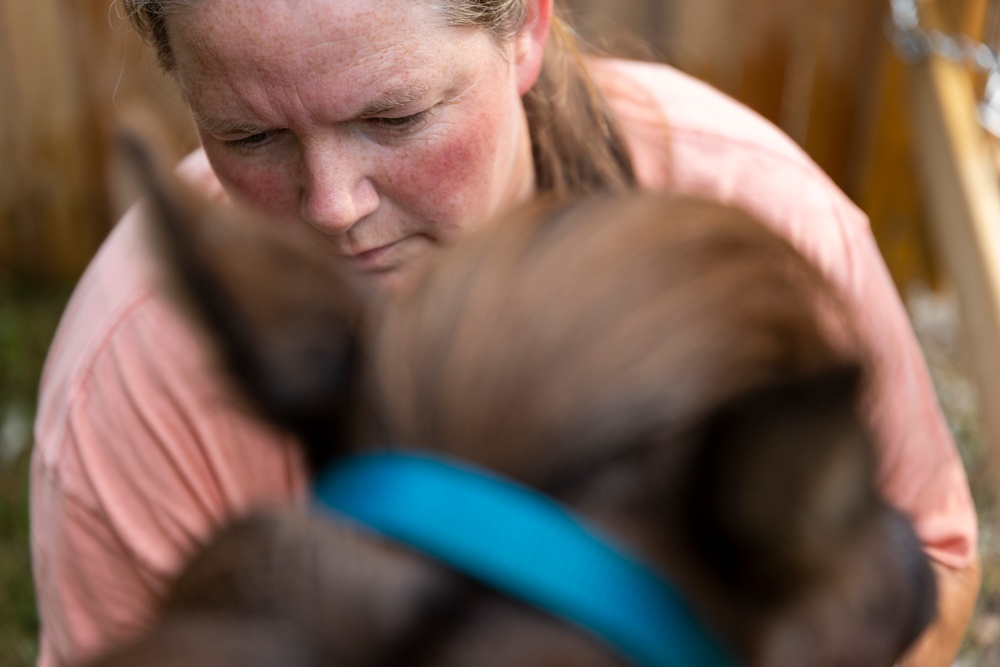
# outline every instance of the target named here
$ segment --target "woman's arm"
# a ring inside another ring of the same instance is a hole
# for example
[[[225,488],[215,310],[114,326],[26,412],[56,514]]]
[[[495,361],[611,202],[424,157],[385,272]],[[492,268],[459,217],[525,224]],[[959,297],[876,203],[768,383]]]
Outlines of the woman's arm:
[[[977,597],[979,580],[976,515],[962,462],[946,425],[921,352],[900,299],[877,248],[866,217],[793,142],[760,117],[702,83],[664,66],[608,61],[596,71],[629,139],[641,184],[654,189],[664,187],[664,172],[672,189],[715,198],[744,207],[792,241],[839,289],[858,329],[861,352],[871,369],[871,387],[864,405],[878,448],[880,462],[879,487],[888,501],[911,518],[937,575],[940,601],[939,619],[912,653],[907,666],[947,665],[957,650]],[[653,111],[658,111],[667,128],[658,130]],[[629,81],[646,95],[627,93]]]
[[[938,617],[901,663],[901,667],[946,667],[952,664],[957,653],[977,600],[981,576],[979,558],[965,568],[955,569],[932,561],[938,588]]]
[[[233,515],[259,505],[293,502],[301,492],[304,478],[297,448],[241,410],[227,386],[218,378],[209,352],[150,275],[134,265],[142,250],[134,220],[125,219],[78,287],[49,355],[41,389],[31,481],[32,554],[42,631],[40,664],[46,667],[76,663],[135,633],[151,621],[157,597],[189,552],[213,529]]]

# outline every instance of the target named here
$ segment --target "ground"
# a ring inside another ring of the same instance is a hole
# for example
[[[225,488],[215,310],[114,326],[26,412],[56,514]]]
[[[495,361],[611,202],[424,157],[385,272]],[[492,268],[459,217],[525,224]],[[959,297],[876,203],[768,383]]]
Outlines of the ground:
[[[28,543],[27,496],[27,476],[37,384],[45,352],[69,293],[68,286],[41,287],[13,279],[0,273],[0,665],[7,667],[29,667],[36,661],[38,624],[33,600]],[[982,594],[956,667],[993,667],[1000,664],[1000,535],[997,529],[994,495],[995,472],[988,464],[978,420],[977,397],[962,336],[960,312],[954,295],[946,290],[933,291],[914,289],[906,297],[917,334],[925,351],[942,405],[970,475],[970,481],[981,519],[981,547],[984,569]]]
[[[30,570],[30,558],[28,545],[27,478],[31,437],[31,425],[34,413],[38,379],[44,357],[69,291],[67,286],[43,287],[13,279],[0,273],[0,665],[7,667],[26,667],[33,665],[37,649],[37,623]]]

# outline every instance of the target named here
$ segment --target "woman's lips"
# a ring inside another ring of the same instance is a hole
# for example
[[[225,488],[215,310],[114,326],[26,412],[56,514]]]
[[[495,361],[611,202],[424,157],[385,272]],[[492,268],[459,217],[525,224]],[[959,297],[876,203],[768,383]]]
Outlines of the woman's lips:
[[[376,271],[391,268],[392,263],[392,255],[397,254],[393,251],[403,242],[400,240],[358,252],[344,255],[345,258],[354,268],[365,271]]]
[[[379,246],[362,251],[345,255],[347,262],[355,269],[366,272],[379,272],[392,270],[412,260],[419,251],[419,237],[407,237]]]

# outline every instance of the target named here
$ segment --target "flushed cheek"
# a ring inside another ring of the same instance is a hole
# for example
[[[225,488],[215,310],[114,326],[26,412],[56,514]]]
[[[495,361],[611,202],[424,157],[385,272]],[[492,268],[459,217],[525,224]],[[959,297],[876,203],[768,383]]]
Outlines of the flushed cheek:
[[[496,140],[496,131],[483,130],[477,123],[469,123],[457,131],[443,133],[409,162],[406,174],[400,174],[400,189],[409,193],[408,198],[416,204],[410,207],[419,217],[433,224],[434,229],[427,231],[440,240],[446,241],[477,226],[496,212],[511,176],[498,166],[498,156],[502,142]]]
[[[215,150],[207,149],[208,156],[221,182],[230,195],[249,205],[256,210],[278,219],[298,219],[298,208],[293,178],[288,166],[264,160],[242,159],[234,159],[223,152],[227,149]]]

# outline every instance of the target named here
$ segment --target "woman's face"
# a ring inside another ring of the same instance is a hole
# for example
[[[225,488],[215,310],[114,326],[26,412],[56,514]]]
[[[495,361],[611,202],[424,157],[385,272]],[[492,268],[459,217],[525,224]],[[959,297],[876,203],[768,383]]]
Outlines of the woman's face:
[[[431,2],[408,0],[204,0],[169,18],[168,31],[179,82],[189,103],[209,160],[229,195],[277,219],[306,222],[329,236],[335,251],[379,285],[390,287],[405,281],[431,249],[487,221],[493,215],[530,195],[534,180],[528,131],[520,96],[535,80],[522,70],[519,43],[504,48],[482,30],[447,27]]]

